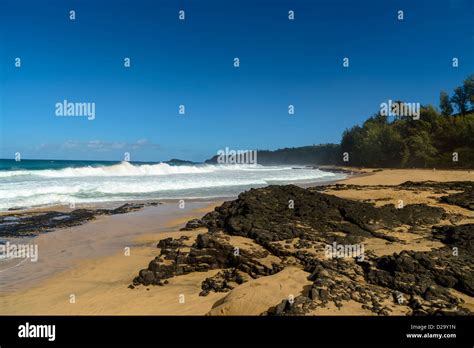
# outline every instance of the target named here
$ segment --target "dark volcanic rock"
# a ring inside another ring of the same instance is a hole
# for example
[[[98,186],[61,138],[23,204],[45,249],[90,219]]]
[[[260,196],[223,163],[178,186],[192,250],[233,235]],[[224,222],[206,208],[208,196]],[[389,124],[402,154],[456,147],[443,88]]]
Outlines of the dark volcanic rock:
[[[463,224],[465,225],[453,226],[445,226],[433,227],[433,233],[434,237],[438,239],[442,242],[451,246],[459,247],[466,250],[470,255],[474,255],[474,224]]]
[[[366,278],[368,282],[409,294],[421,296],[429,301],[438,300],[447,303],[447,307],[453,307],[459,304],[455,297],[449,294],[447,288],[453,288],[470,296],[474,296],[474,261],[472,257],[473,238],[474,232],[473,224],[457,226],[446,226],[435,229],[435,235],[441,236],[444,242],[457,248],[447,247],[427,252],[404,251],[398,254],[378,258],[374,267],[368,267],[366,271]]]
[[[117,208],[109,210],[105,209],[101,209],[97,210],[97,213],[101,214],[108,215],[122,214],[142,209],[145,205],[140,203],[127,203]]]
[[[157,245],[157,247],[163,249],[161,250],[176,249],[185,246],[184,241],[189,240],[189,237],[185,236],[181,236],[180,238],[176,239],[174,239],[170,237],[159,241]]]
[[[383,238],[374,231],[383,228],[392,228],[404,224],[415,224],[436,223],[444,216],[444,209],[419,204],[406,206],[402,209],[396,209],[392,204],[377,208],[370,204],[341,198],[291,185],[285,186],[271,186],[260,189],[254,189],[240,194],[237,200],[225,203],[214,211],[204,216],[202,221],[211,230],[223,230],[227,233],[252,238],[263,245],[272,241],[279,241],[298,237],[303,239],[314,240],[323,232],[330,232],[341,231],[347,233],[348,243],[355,243],[366,237],[375,236]],[[289,200],[294,201],[294,209],[289,208]],[[326,242],[333,242],[325,239]]]
[[[235,269],[230,270],[225,270],[218,273],[214,277],[207,278],[203,281],[201,286],[202,290],[199,296],[207,296],[210,291],[219,292],[225,292],[229,291],[233,289],[235,285],[239,285],[245,282],[244,278],[240,272]]]
[[[96,211],[84,209],[77,209],[68,213],[58,212],[34,213],[26,213],[12,216],[0,217],[0,237],[8,237],[31,236],[37,235],[40,232],[46,232],[55,229],[80,225],[93,219],[97,215]],[[12,222],[11,218],[18,218]]]
[[[183,252],[179,249],[182,245],[181,241],[169,238],[160,241],[157,246],[161,248],[160,256],[164,256],[165,260],[172,260],[172,264],[164,264],[161,258],[157,258],[149,263],[148,268],[141,270],[138,276],[133,281],[134,285],[142,284],[146,285],[151,284],[162,284],[160,280],[192,272],[207,271],[213,269],[235,268],[255,278],[260,276],[273,274],[280,271],[282,267],[275,264],[270,268],[262,264],[250,254],[242,250],[237,254],[234,247],[230,244],[221,236],[214,234],[199,234],[195,242],[188,252]]]
[[[41,232],[47,232],[56,229],[80,225],[88,221],[93,220],[96,216],[103,215],[109,215],[122,214],[138,210],[142,208],[146,205],[155,205],[159,203],[152,202],[144,204],[128,203],[114,209],[78,209],[68,212],[59,212],[55,211],[47,212],[29,212],[0,216],[0,237],[9,237],[34,236]]]
[[[185,227],[180,229],[182,231],[188,231],[203,227],[205,227],[205,225],[201,219],[195,219],[188,221]]]
[[[470,181],[446,182],[433,182],[429,181],[425,182],[411,182],[409,181],[404,183],[399,187],[415,189],[424,189],[429,188],[434,189],[436,193],[447,193],[447,191],[461,191],[461,192],[450,194],[446,196],[441,197],[440,200],[441,202],[445,203],[459,206],[467,209],[474,210],[474,182]]]
[[[442,202],[459,206],[467,209],[474,210],[474,189],[470,189],[472,190],[467,190],[463,192],[457,193],[442,197],[441,200]]]
[[[452,221],[453,216],[441,208],[422,204],[410,204],[398,210],[392,203],[378,207],[370,203],[341,198],[320,192],[321,188],[304,189],[293,185],[281,186],[270,186],[241,193],[235,201],[226,202],[202,218],[190,221],[184,229],[207,227],[209,232],[200,234],[191,248],[185,246],[182,241],[168,238],[159,242],[162,259],[156,259],[134,279],[134,284],[162,284],[163,279],[191,272],[215,269],[227,269],[203,281],[201,295],[205,296],[211,291],[228,291],[240,283],[236,274],[246,274],[253,278],[274,274],[289,264],[304,268],[312,284],[293,300],[284,299],[281,303],[267,311],[267,315],[303,315],[330,303],[340,309],[348,301],[358,302],[362,308],[379,315],[390,315],[395,306],[403,306],[403,311],[414,315],[455,314],[471,314],[463,305],[463,301],[449,290],[454,289],[469,296],[474,296],[473,235],[474,224],[439,226],[432,226],[441,222]],[[361,259],[354,257],[338,258],[322,256],[324,248],[334,243],[353,246],[380,237],[386,243],[407,243],[390,235],[387,231],[404,232],[406,227],[421,237],[440,241],[445,247],[426,252],[406,251],[378,258],[370,249]],[[390,190],[412,190],[416,193],[425,190],[450,197],[449,191],[468,192],[473,183],[417,183],[407,182],[397,186],[390,186]],[[230,235],[244,237],[259,245],[259,254],[243,250],[237,254]],[[258,261],[268,255],[280,261],[269,267]],[[468,196],[461,196],[454,204],[463,205]],[[348,185],[331,185],[331,189],[346,189]],[[352,189],[367,189],[359,186]]]
[[[317,307],[312,300],[305,296],[298,296],[292,300],[286,299],[281,302],[281,303],[274,307],[269,308],[265,315],[272,316],[286,316],[305,315],[308,311]]]

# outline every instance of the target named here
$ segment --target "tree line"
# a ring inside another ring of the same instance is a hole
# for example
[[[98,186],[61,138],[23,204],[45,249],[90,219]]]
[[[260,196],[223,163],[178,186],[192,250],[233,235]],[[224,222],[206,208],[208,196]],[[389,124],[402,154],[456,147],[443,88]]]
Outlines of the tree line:
[[[341,144],[324,144],[300,147],[279,149],[274,151],[264,150],[258,150],[257,162],[262,165],[288,164],[293,165],[339,165],[360,167],[427,168],[474,168],[474,75],[470,75],[461,86],[455,88],[451,95],[443,91],[440,94],[439,109],[433,106],[420,106],[417,117],[406,117],[395,112],[393,118],[380,111],[369,118],[361,125],[357,125],[343,132]],[[206,163],[216,163],[218,156],[214,156]],[[397,101],[391,106],[399,106],[402,101]]]
[[[400,167],[404,168],[417,167],[474,167],[474,74],[464,80],[463,86],[456,87],[450,97],[444,90],[440,94],[439,110],[432,106],[421,106],[419,118],[405,117],[401,116],[391,119],[378,113],[366,120],[362,126],[356,126],[344,131],[339,149],[348,156],[347,165],[373,167]]]

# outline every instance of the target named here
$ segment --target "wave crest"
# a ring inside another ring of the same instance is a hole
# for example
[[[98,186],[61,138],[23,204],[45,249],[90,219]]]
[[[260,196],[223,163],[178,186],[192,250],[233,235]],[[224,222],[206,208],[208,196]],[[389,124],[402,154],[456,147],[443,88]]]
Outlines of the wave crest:
[[[120,162],[122,163],[108,166],[92,167],[92,166],[72,168],[66,168],[54,170],[49,169],[43,170],[20,170],[16,171],[0,172],[0,177],[11,177],[28,175],[33,176],[56,178],[79,177],[98,177],[131,176],[156,176],[161,175],[184,174],[211,173],[220,170],[233,170],[238,169],[243,170],[252,168],[255,169],[255,166],[245,165],[235,165],[221,166],[217,165],[173,166],[166,163],[136,165],[128,162]]]

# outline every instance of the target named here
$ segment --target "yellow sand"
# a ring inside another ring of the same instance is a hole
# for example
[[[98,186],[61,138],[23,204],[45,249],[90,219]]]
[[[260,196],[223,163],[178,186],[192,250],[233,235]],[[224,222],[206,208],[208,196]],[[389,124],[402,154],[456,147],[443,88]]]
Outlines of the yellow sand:
[[[293,298],[301,294],[304,287],[312,284],[307,279],[308,273],[296,267],[286,267],[285,269],[273,275],[252,280],[241,285],[234,289],[224,298],[210,311],[209,315],[258,315],[270,308],[277,305],[286,299]]]
[[[384,169],[379,172],[374,172],[366,169],[367,175],[365,175],[344,180],[340,183],[358,185],[398,185],[406,181],[436,181],[440,182],[455,181],[474,181],[474,170],[444,170],[422,169]]]

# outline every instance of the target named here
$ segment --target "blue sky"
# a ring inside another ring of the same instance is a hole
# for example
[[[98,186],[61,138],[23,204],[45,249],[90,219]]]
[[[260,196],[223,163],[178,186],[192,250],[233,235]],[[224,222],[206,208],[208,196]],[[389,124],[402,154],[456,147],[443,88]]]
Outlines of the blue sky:
[[[395,0],[239,0],[188,0],[111,1],[99,0],[1,0],[0,5],[0,158],[12,158],[17,151],[25,158],[48,159],[91,159],[122,160],[124,152],[130,152],[132,160],[155,161],[177,158],[201,161],[211,157],[220,149],[270,149],[339,141],[343,130],[364,120],[378,110],[380,103],[389,99],[437,105],[440,90],[452,91],[468,75],[474,72],[474,2],[470,0],[431,1]],[[64,100],[75,102],[95,102],[96,116],[92,122],[83,117],[55,117],[55,104]],[[179,9],[186,10],[186,21],[178,21]],[[131,68],[123,68],[124,57],[131,57]],[[342,68],[343,57],[350,57],[350,68]],[[459,57],[460,66],[452,69],[450,60]],[[186,106],[186,115],[177,114],[180,103]],[[69,10],[76,10],[76,21],[69,21]],[[295,21],[288,21],[288,10],[295,10]],[[397,10],[404,10],[404,21],[397,21]],[[233,68],[234,57],[240,57],[241,67]],[[288,104],[295,105],[295,115],[288,115]],[[14,66],[16,56],[22,59],[21,69]]]

